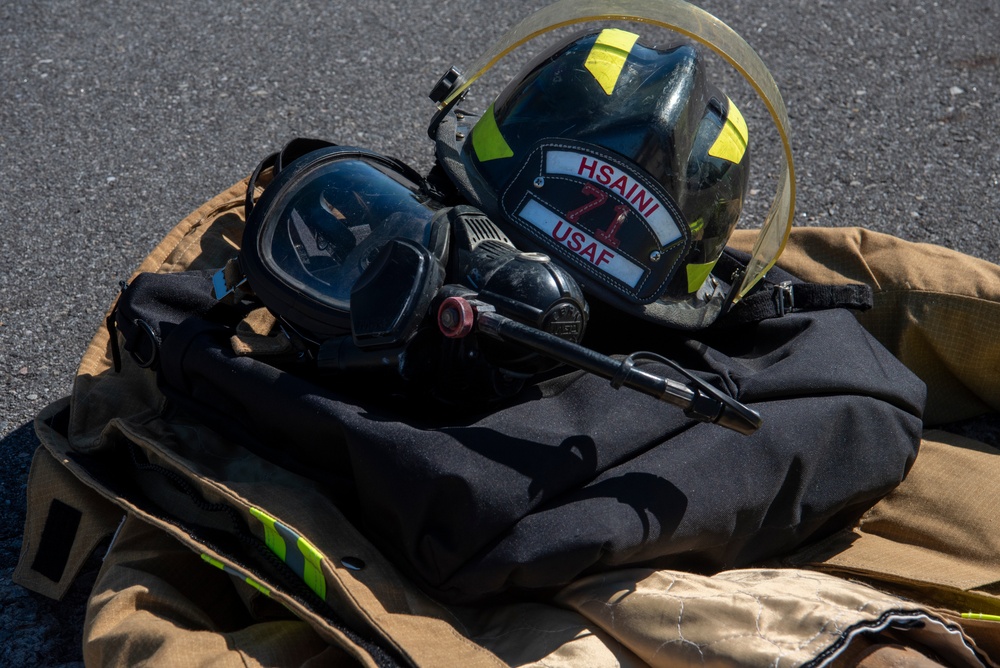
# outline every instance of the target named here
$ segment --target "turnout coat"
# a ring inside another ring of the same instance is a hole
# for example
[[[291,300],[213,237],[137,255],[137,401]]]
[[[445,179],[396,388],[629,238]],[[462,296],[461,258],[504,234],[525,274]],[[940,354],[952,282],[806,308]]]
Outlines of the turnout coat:
[[[135,664],[273,666],[367,665],[465,666],[822,665],[993,665],[1000,656],[1000,595],[999,454],[995,444],[972,439],[974,418],[1000,409],[1000,267],[949,250],[853,229],[795,229],[779,264],[800,279],[834,285],[865,283],[874,289],[874,308],[856,316],[872,336],[926,384],[927,398],[917,456],[908,455],[893,485],[872,492],[862,510],[796,544],[737,568],[705,569],[607,563],[527,596],[458,601],[434,595],[362,532],[316,477],[284,468],[182,412],[172,412],[155,374],[126,358],[115,372],[110,334],[102,327],[82,358],[71,396],[46,408],[35,421],[40,443],[31,467],[24,542],[14,580],[35,591],[60,599],[93,549],[110,544],[88,604],[83,648],[87,665]],[[168,273],[221,267],[240,245],[245,180],[199,208],[169,233],[136,272]],[[752,235],[737,232],[731,245],[747,250]],[[889,446],[874,440],[863,445],[877,458]],[[817,359],[815,364],[844,364],[847,360]]]

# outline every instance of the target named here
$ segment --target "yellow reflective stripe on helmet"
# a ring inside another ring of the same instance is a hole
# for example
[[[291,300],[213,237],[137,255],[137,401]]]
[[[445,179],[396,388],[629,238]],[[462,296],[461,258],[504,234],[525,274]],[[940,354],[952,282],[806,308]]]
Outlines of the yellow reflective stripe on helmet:
[[[599,35],[590,52],[585,63],[585,67],[594,77],[601,86],[607,95],[611,95],[628,57],[638,37],[636,34],[618,29],[604,29]]]
[[[202,560],[219,569],[242,580],[252,587],[266,596],[270,597],[270,590],[266,587],[256,581],[233,568],[227,566],[220,561],[205,553],[200,553]]]
[[[709,151],[709,155],[736,163],[741,161],[745,153],[748,143],[748,127],[744,118],[732,100],[727,97],[729,104],[729,108],[725,122],[721,131]]]
[[[696,293],[703,284],[711,272],[717,261],[703,264],[696,264],[692,263],[687,265],[688,293]]]
[[[497,124],[494,113],[494,107],[492,103],[473,128],[471,138],[474,151],[479,161],[484,162],[491,160],[512,157],[514,153],[502,135]]]
[[[250,513],[262,523],[265,533],[265,544],[308,585],[311,590],[324,600],[326,599],[326,584],[321,567],[323,556],[315,547],[304,538],[279,521],[257,508],[250,508]],[[296,549],[287,549],[293,545]]]

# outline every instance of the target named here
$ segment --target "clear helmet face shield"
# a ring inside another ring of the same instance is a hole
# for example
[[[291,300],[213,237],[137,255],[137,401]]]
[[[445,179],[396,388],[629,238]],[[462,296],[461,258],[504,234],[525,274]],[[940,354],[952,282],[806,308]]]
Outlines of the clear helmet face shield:
[[[419,175],[397,161],[366,150],[348,147],[333,147],[307,153],[280,171],[248,215],[245,239],[252,240],[240,254],[240,266],[254,292],[300,336],[315,341],[350,332],[350,291],[387,241],[396,237],[411,240],[433,251],[442,249],[447,238],[438,238],[441,205],[422,188]]]
[[[466,197],[526,235],[528,241],[563,261],[591,294],[624,311],[673,326],[692,328],[708,325],[721,311],[744,296],[774,263],[785,244],[793,220],[794,179],[785,108],[770,73],[746,42],[713,16],[678,0],[650,2],[617,0],[609,2],[562,0],[529,16],[500,39],[470,67],[467,78],[457,74],[436,90],[441,110],[432,123],[431,133],[437,141],[439,162]],[[731,286],[720,286],[709,274],[739,215],[746,182],[746,125],[735,104],[705,81],[695,50],[687,46],[665,51],[645,48],[627,31],[605,29],[557,54],[561,44],[536,58],[473,124],[455,119],[454,106],[471,84],[509,52],[530,40],[564,26],[599,20],[622,20],[661,26],[705,45],[727,60],[752,86],[769,110],[783,145],[776,194],[745,271]],[[590,93],[575,95],[565,80],[587,69]],[[548,118],[576,114],[568,132],[546,123]],[[636,107],[634,102],[656,94],[660,90],[655,113]],[[636,138],[642,127],[668,127],[656,137]],[[715,160],[719,155],[742,164],[726,173],[726,160]],[[711,187],[691,183],[708,173]],[[674,155],[695,155],[703,156],[686,163]],[[507,180],[504,171],[524,177]],[[617,96],[631,106],[615,106]],[[558,100],[573,99],[560,110]],[[658,165],[675,160],[664,172]],[[689,181],[672,191],[673,183]],[[580,214],[588,204],[594,212]]]

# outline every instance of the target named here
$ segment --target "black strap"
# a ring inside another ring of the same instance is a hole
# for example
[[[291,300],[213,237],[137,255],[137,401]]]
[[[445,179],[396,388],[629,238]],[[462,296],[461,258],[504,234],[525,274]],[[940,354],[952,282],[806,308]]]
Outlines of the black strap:
[[[290,141],[279,151],[266,156],[255,168],[249,180],[244,205],[244,216],[247,220],[256,203],[254,195],[258,180],[264,171],[269,167],[273,167],[272,179],[287,166],[296,159],[313,151],[338,145],[325,140],[299,137]]]
[[[873,292],[870,286],[865,284],[831,285],[811,283],[796,283],[788,281],[777,284],[766,283],[743,299],[724,316],[725,324],[744,324],[782,316],[787,313],[842,308],[862,311],[870,309],[873,304]]]
[[[250,177],[247,188],[244,203],[244,220],[248,220],[256,202],[254,196],[258,179],[265,170],[276,165],[279,155],[278,151],[267,156],[259,162]]]
[[[788,313],[843,308],[862,311],[870,309],[873,304],[873,289],[867,284],[830,285],[804,282],[776,265],[769,270],[766,277],[747,295],[721,316],[715,325],[723,327],[746,324],[783,316]],[[731,277],[729,282],[734,285],[738,283],[750,258],[749,254],[727,248],[720,257],[714,273],[720,277]]]

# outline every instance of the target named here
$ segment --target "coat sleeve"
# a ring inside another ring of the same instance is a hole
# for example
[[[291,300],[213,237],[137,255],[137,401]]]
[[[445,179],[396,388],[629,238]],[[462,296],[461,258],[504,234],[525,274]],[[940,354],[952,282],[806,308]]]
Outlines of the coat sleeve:
[[[929,426],[936,426],[1000,410],[1000,375],[992,371],[1000,367],[1000,346],[996,345],[996,333],[1000,328],[1000,266],[938,245],[912,242],[861,228],[794,228],[777,265],[806,281],[828,284],[866,283],[874,289],[874,308],[858,315],[859,321],[881,343],[927,384],[928,392],[923,422]],[[731,239],[732,247],[748,251],[753,236],[740,229]]]
[[[270,666],[355,665],[343,651],[324,642],[306,623],[295,618],[264,597],[248,597],[237,588],[251,588],[201,560],[198,556],[163,532],[131,516],[126,519],[103,564],[87,608],[84,635],[84,655],[86,666],[176,665],[181,666],[212,665],[222,667]]]

